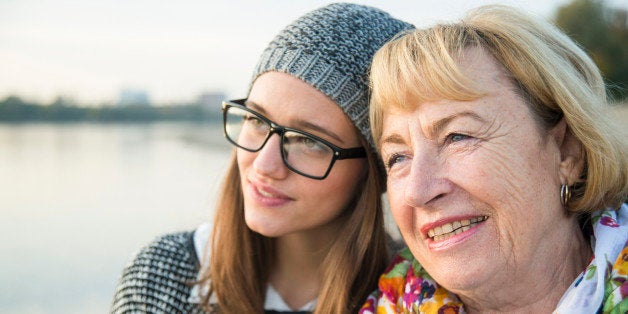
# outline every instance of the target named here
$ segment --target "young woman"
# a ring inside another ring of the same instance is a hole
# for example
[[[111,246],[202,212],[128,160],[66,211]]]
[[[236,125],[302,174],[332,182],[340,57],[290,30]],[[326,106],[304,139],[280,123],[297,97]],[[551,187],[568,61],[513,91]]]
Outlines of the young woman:
[[[412,27],[377,9],[353,4],[333,4],[308,13],[282,30],[263,52],[255,71],[247,99],[223,102],[225,137],[237,147],[226,175],[211,234],[207,225],[192,232],[163,236],[142,251],[125,270],[116,293],[112,313],[131,311],[267,313],[285,312],[354,313],[374,287],[387,259],[386,241],[380,197],[383,191],[382,173],[373,149],[368,120],[368,68],[374,52],[396,34]]]

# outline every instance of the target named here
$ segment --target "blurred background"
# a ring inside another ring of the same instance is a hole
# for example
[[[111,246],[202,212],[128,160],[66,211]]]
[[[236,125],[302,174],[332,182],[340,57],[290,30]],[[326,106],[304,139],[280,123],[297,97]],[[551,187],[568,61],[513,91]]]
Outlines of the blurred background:
[[[211,221],[218,188],[231,151],[220,134],[220,100],[246,96],[250,75],[260,53],[277,32],[300,15],[334,1],[246,0],[218,1],[78,0],[0,0],[0,216],[0,313],[107,313],[119,274],[133,253],[159,234],[195,228],[200,222]],[[408,0],[404,1],[349,1],[378,7],[419,27],[459,18],[466,10],[482,4],[500,3],[518,7],[557,23],[589,52],[605,74],[614,103],[609,113],[628,136],[628,89],[628,3],[624,0],[530,0],[524,1]]]

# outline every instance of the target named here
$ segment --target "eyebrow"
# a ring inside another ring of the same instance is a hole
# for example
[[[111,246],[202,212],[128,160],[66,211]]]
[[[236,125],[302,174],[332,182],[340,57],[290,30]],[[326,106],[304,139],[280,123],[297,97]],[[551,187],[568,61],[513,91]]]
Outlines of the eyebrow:
[[[244,103],[246,107],[253,109],[259,113],[266,115],[267,114],[264,108],[257,104],[257,103],[247,100]]]
[[[457,113],[445,117],[437,121],[427,128],[427,134],[430,136],[441,133],[446,126],[454,120],[464,117],[470,117],[475,120],[485,123],[487,121],[476,113],[471,111],[465,111]],[[396,133],[392,133],[381,140],[381,145],[386,144],[405,144],[405,141],[402,136]]]
[[[296,122],[297,124],[302,126],[306,128],[314,130],[324,134],[334,139],[342,144],[345,144],[345,141],[344,141],[338,136],[333,132],[329,130],[317,125],[307,121],[299,119],[297,119]]]
[[[469,117],[479,122],[486,123],[486,120],[480,116],[476,113],[471,111],[463,111],[461,112],[455,113],[449,116],[447,116],[435,122],[427,128],[427,134],[432,136],[436,134],[440,134],[447,125],[453,121],[457,119],[465,117]]]
[[[397,133],[393,133],[393,134],[387,136],[381,140],[381,142],[380,146],[382,146],[385,144],[404,144],[405,142],[402,137],[398,134]]]
[[[342,144],[346,144],[344,140],[343,140],[337,135],[333,132],[318,125],[307,121],[302,119],[295,119],[296,124],[304,128],[313,130],[326,135],[341,143]],[[264,116],[268,115],[265,109],[259,105],[253,102],[247,100],[245,103],[247,107],[253,109]],[[310,132],[305,132],[308,133]]]

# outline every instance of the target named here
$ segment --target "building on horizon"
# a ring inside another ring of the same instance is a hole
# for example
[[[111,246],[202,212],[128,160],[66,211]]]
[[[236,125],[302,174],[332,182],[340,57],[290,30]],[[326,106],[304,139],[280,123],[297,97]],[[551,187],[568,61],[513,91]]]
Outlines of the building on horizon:
[[[122,89],[119,94],[117,105],[120,106],[128,106],[132,105],[147,106],[151,105],[149,96],[147,92],[143,90],[137,89]]]

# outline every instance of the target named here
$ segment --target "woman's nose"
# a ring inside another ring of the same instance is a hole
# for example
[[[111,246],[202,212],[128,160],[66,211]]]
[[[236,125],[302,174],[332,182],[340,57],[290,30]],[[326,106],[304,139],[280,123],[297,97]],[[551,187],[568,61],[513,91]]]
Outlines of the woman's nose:
[[[285,178],[289,170],[284,164],[281,153],[281,137],[277,134],[272,134],[260,151],[258,151],[253,163],[254,170],[261,175],[272,178],[277,179]]]
[[[421,153],[415,153],[412,160],[411,167],[403,188],[404,198],[406,205],[413,207],[422,207],[429,206],[430,203],[448,194],[451,190],[452,184],[447,178],[442,162],[437,156],[435,152],[425,152]]]

